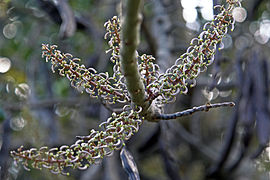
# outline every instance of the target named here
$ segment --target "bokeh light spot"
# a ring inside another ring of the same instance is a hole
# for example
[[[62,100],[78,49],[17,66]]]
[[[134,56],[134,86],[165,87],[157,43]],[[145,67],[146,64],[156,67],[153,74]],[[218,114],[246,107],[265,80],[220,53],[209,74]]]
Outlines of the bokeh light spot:
[[[181,4],[183,8],[191,9],[195,9],[197,5],[197,2],[193,0],[181,0]]]
[[[192,23],[197,22],[198,12],[199,10],[202,16],[205,20],[211,20],[214,18],[213,11],[213,2],[209,0],[180,0],[181,4],[183,8],[182,14],[185,21],[186,21],[186,25],[189,29],[196,30],[198,29],[197,26],[193,26],[196,25]]]
[[[250,33],[255,34],[255,32],[259,29],[259,25],[260,25],[258,21],[254,21],[250,23],[249,28]]]
[[[19,116],[20,117],[15,117],[11,119],[10,124],[10,126],[13,130],[18,131],[22,130],[26,124],[26,122],[23,117]]]
[[[21,99],[27,99],[31,92],[29,85],[25,83],[22,83],[18,85],[15,89],[15,94]]]
[[[269,37],[270,37],[270,20],[266,19],[267,20],[263,20],[260,24],[260,28],[259,31],[260,29],[260,34],[263,34]]]
[[[236,7],[233,11],[233,17],[234,17],[236,22],[241,22],[245,21],[245,20],[247,16],[247,11],[242,7]]]
[[[220,91],[219,93],[220,97],[227,97],[231,95],[232,91],[233,90],[230,90],[226,91]]]
[[[0,57],[0,73],[4,73],[8,71],[10,69],[11,65],[11,61],[6,57]]]
[[[257,30],[254,35],[256,41],[261,44],[266,44],[268,42],[269,38],[266,34],[264,34],[260,33],[260,30]]]
[[[205,7],[201,8],[202,17],[206,20],[209,21],[215,18],[214,17],[212,6],[211,5],[209,9],[209,7]]]
[[[232,38],[228,33],[224,38],[223,36],[222,42],[224,46],[224,49],[226,49],[230,47],[231,47],[232,43]]]
[[[196,9],[188,8],[190,9],[184,8],[183,11],[183,18],[184,18],[186,22],[191,23],[195,21],[196,21],[197,17],[197,13]]]
[[[254,41],[251,35],[246,33],[247,34],[242,35],[237,37],[234,44],[236,48],[240,50],[248,47],[252,46],[252,45]]]
[[[17,27],[15,23],[10,23],[12,24],[8,24],[4,26],[3,31],[3,35],[8,39],[13,39],[16,35],[17,31]]]
[[[57,105],[55,108],[55,114],[60,117],[63,117],[68,115],[70,111],[69,108],[68,108],[64,106]]]

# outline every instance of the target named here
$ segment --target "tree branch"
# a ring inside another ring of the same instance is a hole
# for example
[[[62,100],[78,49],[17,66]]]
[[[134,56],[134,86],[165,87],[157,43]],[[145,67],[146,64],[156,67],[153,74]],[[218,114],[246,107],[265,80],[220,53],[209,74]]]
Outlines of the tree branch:
[[[66,38],[73,36],[76,30],[76,21],[72,10],[67,1],[68,0],[59,0],[55,1],[61,17],[62,21],[59,34],[61,38],[65,39]]]
[[[52,99],[41,100],[34,102],[21,102],[13,103],[9,102],[5,104],[1,104],[5,110],[12,111],[21,111],[24,106],[28,106],[32,109],[39,109],[53,107],[53,106],[58,104],[66,106],[70,106],[72,107],[77,105],[78,104],[82,106],[83,105],[99,104],[99,101],[93,98],[89,99],[85,98],[64,98],[66,99],[60,98],[50,98]]]
[[[155,119],[160,120],[169,120],[179,118],[177,117],[187,116],[199,111],[208,111],[209,109],[221,107],[231,106],[231,107],[235,105],[233,102],[222,102],[224,103],[209,104],[203,105],[196,107],[191,108],[193,109],[189,109],[179,112],[178,112],[171,114],[160,114],[155,116]]]
[[[140,26],[142,19],[140,12],[140,7],[143,1],[139,0],[126,0],[126,9],[125,18],[122,25],[122,42],[120,50],[121,60],[121,66],[126,82],[127,88],[131,98],[132,102],[136,105],[142,107],[143,110],[141,114],[148,120],[151,120],[155,112],[149,108],[150,104],[146,99],[145,94],[145,90],[144,85],[139,73],[138,69],[137,54],[136,49],[139,43]]]

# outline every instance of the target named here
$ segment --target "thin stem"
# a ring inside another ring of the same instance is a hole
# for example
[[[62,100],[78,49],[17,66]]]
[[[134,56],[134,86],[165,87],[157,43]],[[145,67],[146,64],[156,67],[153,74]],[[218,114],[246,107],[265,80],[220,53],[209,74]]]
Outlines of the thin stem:
[[[193,109],[189,109],[179,112],[178,112],[171,114],[160,114],[155,116],[155,119],[160,120],[168,120],[175,119],[179,117],[191,115],[196,112],[203,111],[208,111],[210,109],[214,108],[230,106],[231,107],[236,105],[232,102],[222,102],[224,103],[209,104],[203,105],[196,107],[191,108]]]

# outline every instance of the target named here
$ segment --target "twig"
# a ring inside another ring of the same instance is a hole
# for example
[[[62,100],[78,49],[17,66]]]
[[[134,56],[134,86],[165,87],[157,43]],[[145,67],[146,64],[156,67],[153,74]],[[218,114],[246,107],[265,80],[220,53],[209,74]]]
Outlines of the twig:
[[[171,114],[160,114],[155,116],[155,119],[160,120],[168,120],[175,119],[179,117],[191,115],[196,112],[201,111],[208,111],[210,109],[214,108],[230,106],[231,107],[236,105],[232,102],[222,102],[224,103],[209,104],[203,105],[196,107],[191,108],[193,109],[189,109],[179,112],[178,112]]]

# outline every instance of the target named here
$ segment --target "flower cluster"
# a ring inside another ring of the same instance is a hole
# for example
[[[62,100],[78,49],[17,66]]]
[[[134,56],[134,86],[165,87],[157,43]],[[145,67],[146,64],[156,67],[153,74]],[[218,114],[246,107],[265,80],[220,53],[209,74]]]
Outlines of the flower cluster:
[[[162,96],[161,103],[168,103],[174,101],[175,97],[178,93],[187,93],[188,89],[188,81],[192,81],[191,86],[194,86],[196,83],[195,79],[199,74],[201,72],[205,71],[208,65],[210,65],[213,61],[216,50],[217,44],[221,43],[222,39],[226,34],[230,25],[233,31],[235,21],[232,15],[232,12],[235,7],[241,6],[240,2],[233,0],[227,0],[228,6],[226,9],[224,6],[217,6],[214,8],[219,8],[220,12],[219,14],[215,16],[212,22],[207,22],[204,26],[204,31],[196,38],[192,39],[189,47],[185,53],[181,57],[176,60],[175,64],[164,73],[159,76],[156,87],[160,87],[158,88],[157,93]]]
[[[113,17],[104,24],[104,28],[105,27],[107,32],[106,33],[104,36],[104,39],[109,39],[108,44],[110,48],[105,52],[111,52],[111,56],[110,60],[114,63],[113,72],[114,72],[113,77],[120,80],[121,81],[124,77],[121,72],[120,67],[120,48],[121,40],[120,38],[121,26],[119,18],[116,16]]]
[[[109,77],[108,73],[99,73],[93,68],[87,68],[83,65],[78,64],[76,61],[81,61],[77,58],[73,58],[71,54],[67,53],[63,53],[55,48],[58,46],[54,45],[42,44],[42,48],[43,52],[42,53],[42,57],[46,57],[46,62],[50,61],[51,63],[52,71],[55,72],[55,69],[58,68],[59,74],[62,76],[66,76],[71,82],[71,86],[77,88],[81,93],[84,89],[88,93],[89,93],[91,97],[100,97],[105,100],[109,104],[117,102],[125,102],[129,101],[129,97],[127,95],[126,91],[122,82],[118,78],[118,80],[114,77]]]
[[[155,98],[152,97],[155,95],[153,91],[155,84],[154,82],[156,82],[159,75],[159,66],[156,64],[154,64],[155,59],[153,56],[144,54],[140,56],[141,62],[139,65],[139,71],[142,79],[144,83],[147,95],[148,95],[147,100],[151,100]]]
[[[192,86],[196,83],[195,79],[199,73],[204,71],[213,61],[217,46],[221,41],[227,32],[229,26],[234,27],[234,20],[232,13],[233,9],[242,5],[236,0],[227,0],[228,6],[215,6],[221,10],[219,14],[215,16],[214,21],[204,24],[204,31],[196,38],[192,39],[190,46],[184,54],[180,58],[176,60],[175,64],[164,73],[160,74],[158,65],[153,63],[154,57],[145,54],[137,57],[140,61],[138,69],[144,84],[147,96],[145,101],[150,101],[157,100],[156,105],[162,105],[173,101],[178,93],[186,93],[188,90],[188,82],[193,81]],[[47,168],[54,173],[64,173],[64,168],[69,167],[83,169],[87,168],[91,164],[96,163],[105,156],[107,156],[124,145],[124,141],[129,139],[138,130],[143,118],[141,116],[142,108],[138,107],[134,109],[130,105],[126,105],[120,114],[113,113],[111,117],[99,126],[105,128],[101,131],[92,130],[90,135],[78,137],[79,140],[72,145],[49,149],[45,147],[38,149],[33,148],[29,150],[24,150],[20,148],[16,151],[12,151],[11,154],[16,161],[21,162],[27,170],[30,165],[35,168],[41,169],[42,167]],[[108,103],[122,102],[131,103],[127,88],[124,82],[124,77],[121,71],[120,56],[120,47],[121,41],[120,37],[121,27],[118,17],[114,17],[104,24],[107,31],[105,35],[105,39],[110,39],[108,44],[110,48],[107,52],[112,52],[111,60],[114,64],[114,73],[111,78],[107,73],[97,73],[95,69],[86,67],[77,63],[78,58],[73,58],[71,54],[62,52],[56,49],[58,46],[42,44],[42,55],[46,60],[51,62],[53,72],[57,69],[60,75],[66,77],[71,81],[71,85],[81,91],[85,90],[92,97],[100,97]]]
[[[114,63],[118,63],[120,59],[120,41],[121,43],[120,37],[120,33],[121,29],[119,17],[115,16],[114,17],[107,21],[104,25],[104,28],[105,26],[107,32],[106,33],[104,36],[104,39],[110,39],[108,42],[110,49],[106,51],[108,52],[112,51],[112,55],[110,60]]]
[[[67,174],[63,171],[68,167],[82,169],[86,169],[91,164],[98,163],[104,156],[108,156],[112,155],[113,151],[118,150],[124,145],[124,141],[128,140],[131,136],[139,130],[139,127],[142,122],[140,119],[139,114],[141,110],[140,108],[136,111],[129,106],[124,106],[122,114],[113,113],[111,117],[107,121],[100,124],[100,127],[104,129],[103,131],[96,131],[92,129],[90,135],[86,136],[77,136],[78,140],[73,145],[69,146],[64,145],[59,148],[48,149],[48,147],[42,147],[38,149],[34,148],[28,150],[24,150],[22,146],[16,151],[12,151],[11,154],[16,162],[21,162],[26,170],[30,170],[29,167],[30,166],[37,169],[48,168],[52,173],[59,174]]]

